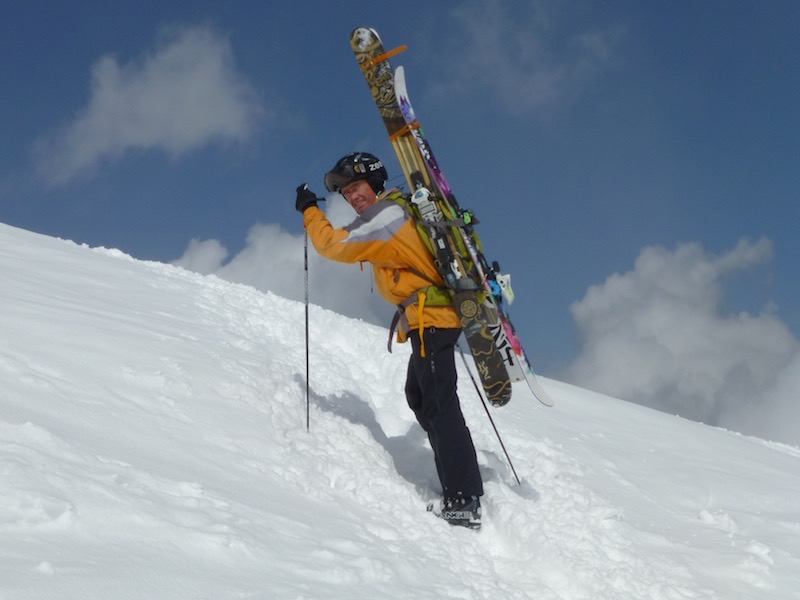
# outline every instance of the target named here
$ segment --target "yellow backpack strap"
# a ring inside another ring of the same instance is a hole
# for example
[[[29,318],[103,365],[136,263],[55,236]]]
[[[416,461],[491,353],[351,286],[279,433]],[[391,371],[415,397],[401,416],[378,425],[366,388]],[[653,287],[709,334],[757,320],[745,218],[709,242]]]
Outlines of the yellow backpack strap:
[[[452,305],[452,301],[446,288],[439,286],[432,285],[427,288],[422,288],[407,298],[402,302],[396,306],[396,312],[390,324],[387,348],[390,353],[392,352],[392,345],[395,331],[399,325],[405,331],[409,331],[409,323],[405,316],[405,312],[406,308],[416,303],[417,304],[418,328],[420,339],[420,352],[422,357],[426,356],[425,352],[423,339],[424,319],[424,309],[429,300],[433,300],[432,306]]]

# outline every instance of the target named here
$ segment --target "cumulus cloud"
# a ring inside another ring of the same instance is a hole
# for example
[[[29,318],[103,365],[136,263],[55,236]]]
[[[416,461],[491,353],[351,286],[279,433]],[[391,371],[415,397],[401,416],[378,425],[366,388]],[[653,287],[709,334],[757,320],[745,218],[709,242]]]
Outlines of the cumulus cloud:
[[[579,385],[681,416],[759,436],[800,444],[800,397],[800,345],[785,324],[767,308],[755,316],[744,311],[724,315],[726,279],[736,274],[763,265],[772,258],[772,243],[765,238],[753,243],[744,239],[732,250],[720,256],[709,255],[698,243],[682,244],[674,250],[651,246],[642,251],[632,271],[611,276],[603,284],[590,288],[582,300],[572,305],[571,311],[582,340],[582,351],[566,376]]]
[[[90,97],[87,106],[69,123],[58,131],[37,141],[34,148],[39,173],[52,185],[63,184],[79,176],[92,173],[104,161],[118,159],[131,149],[159,149],[174,157],[215,142],[243,142],[254,132],[263,112],[255,93],[245,77],[237,71],[229,42],[208,27],[193,27],[166,31],[154,51],[126,64],[120,64],[115,56],[102,56],[92,67]]]
[[[227,249],[217,240],[206,240],[192,239],[189,244],[182,257],[172,263],[183,268],[205,275],[216,273],[222,266],[229,253]]]
[[[303,301],[305,296],[304,236],[292,234],[273,224],[256,224],[249,231],[245,247],[228,261],[229,251],[217,240],[192,240],[181,257],[172,263],[203,274],[213,274],[228,281],[250,285],[263,291],[270,291],[286,298]],[[347,316],[388,327],[393,310],[373,291],[371,267],[338,263],[319,257],[309,240],[309,298],[311,302]],[[329,202],[328,218],[337,227],[352,221],[356,213],[336,194]]]
[[[795,353],[791,363],[779,373],[774,385],[767,390],[763,399],[763,407],[752,408],[751,403],[742,402],[734,411],[723,424],[729,424],[733,427],[741,423],[749,423],[748,431],[763,438],[791,443],[800,447],[800,353]]]
[[[458,39],[450,42],[453,47],[452,55],[458,57],[458,61],[448,65],[441,84],[443,89],[479,84],[513,113],[524,114],[552,107],[578,96],[617,61],[617,48],[625,33],[625,27],[618,23],[575,26],[586,21],[577,17],[562,3],[545,0],[529,1],[510,4],[499,0],[475,0],[461,5],[453,13],[457,26],[451,29],[459,32]]]

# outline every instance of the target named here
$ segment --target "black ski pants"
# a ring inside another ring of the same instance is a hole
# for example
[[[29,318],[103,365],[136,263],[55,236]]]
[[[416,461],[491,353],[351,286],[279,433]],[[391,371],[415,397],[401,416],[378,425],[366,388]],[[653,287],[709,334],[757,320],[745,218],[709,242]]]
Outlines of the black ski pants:
[[[437,470],[445,498],[479,496],[483,494],[482,482],[472,438],[463,416],[457,394],[457,377],[454,352],[461,329],[440,329],[429,327],[424,330],[425,357],[420,355],[420,340],[418,331],[412,331],[409,335],[412,345],[412,352],[409,363],[405,391],[407,400],[418,421],[427,434],[434,453]]]

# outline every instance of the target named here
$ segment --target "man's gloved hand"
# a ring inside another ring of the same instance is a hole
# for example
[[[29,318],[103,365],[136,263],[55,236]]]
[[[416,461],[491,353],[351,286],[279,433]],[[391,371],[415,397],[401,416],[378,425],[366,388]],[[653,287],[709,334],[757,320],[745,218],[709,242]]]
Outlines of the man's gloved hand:
[[[307,183],[302,183],[296,190],[297,194],[295,207],[298,212],[303,213],[308,208],[312,206],[316,207],[318,202],[321,200],[309,189]]]

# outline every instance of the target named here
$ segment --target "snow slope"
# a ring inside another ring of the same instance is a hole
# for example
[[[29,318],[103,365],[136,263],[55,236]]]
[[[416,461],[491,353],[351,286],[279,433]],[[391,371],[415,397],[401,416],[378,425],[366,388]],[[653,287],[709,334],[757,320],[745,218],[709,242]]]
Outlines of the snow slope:
[[[638,599],[800,599],[800,450],[740,436],[544,379],[558,406],[544,409],[519,386],[510,405],[492,412],[523,484],[517,486],[465,372],[459,386],[486,483],[484,527],[479,533],[452,528],[424,511],[425,501],[439,493],[429,447],[401,395],[408,349],[397,345],[392,356],[385,352],[386,330],[311,307],[311,430],[305,428],[303,305],[162,264],[137,261],[117,251],[96,250],[0,225],[0,599],[228,599]]]

